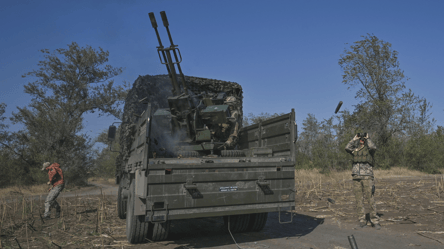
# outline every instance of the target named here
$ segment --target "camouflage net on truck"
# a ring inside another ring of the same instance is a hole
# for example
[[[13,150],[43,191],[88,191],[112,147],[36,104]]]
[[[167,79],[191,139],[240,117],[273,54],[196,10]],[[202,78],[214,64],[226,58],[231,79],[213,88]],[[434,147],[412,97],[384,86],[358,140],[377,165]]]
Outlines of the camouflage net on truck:
[[[119,131],[121,156],[117,162],[117,170],[119,170],[127,159],[128,161],[131,146],[134,140],[136,131],[134,124],[138,121],[138,117],[133,114],[141,115],[146,109],[148,105],[138,102],[146,97],[146,101],[151,102],[153,114],[158,108],[168,108],[168,103],[167,99],[172,96],[172,86],[168,75],[145,75],[137,78],[127,96],[124,107],[124,113]],[[241,119],[243,117],[242,106],[243,95],[242,88],[238,83],[212,79],[188,76],[184,76],[188,90],[196,94],[204,92],[211,93],[225,92],[229,95],[236,95],[238,99],[238,108]],[[180,77],[178,77],[179,85],[183,85]]]

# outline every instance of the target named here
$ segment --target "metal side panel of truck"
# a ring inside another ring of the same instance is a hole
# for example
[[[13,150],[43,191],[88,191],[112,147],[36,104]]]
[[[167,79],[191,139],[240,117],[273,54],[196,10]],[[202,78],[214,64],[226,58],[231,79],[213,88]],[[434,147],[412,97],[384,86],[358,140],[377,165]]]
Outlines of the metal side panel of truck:
[[[149,133],[149,113],[144,114],[137,125],[137,135],[132,147],[131,156],[125,167],[125,171],[135,173],[132,178],[135,183],[134,215],[144,215],[146,221],[159,222],[170,220],[233,215],[272,212],[279,211],[283,209],[294,209],[295,203],[295,183],[294,179],[295,145],[297,134],[294,108],[290,113],[243,128],[239,134],[239,149],[243,151],[246,156],[240,157],[207,157],[183,158],[146,158],[149,151],[146,133]]]

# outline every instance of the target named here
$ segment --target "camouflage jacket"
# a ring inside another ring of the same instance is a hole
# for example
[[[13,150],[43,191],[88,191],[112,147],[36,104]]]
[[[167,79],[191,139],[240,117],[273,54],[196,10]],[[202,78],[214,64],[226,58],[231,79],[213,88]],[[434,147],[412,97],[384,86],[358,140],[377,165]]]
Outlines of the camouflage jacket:
[[[373,166],[368,163],[353,163],[352,171],[352,175],[353,179],[364,179],[373,178]],[[352,140],[346,145],[345,150],[352,155],[354,151],[359,148],[359,140],[354,141]],[[376,150],[376,146],[375,145],[370,139],[367,139],[365,143],[368,147],[370,153],[372,157],[373,157]]]

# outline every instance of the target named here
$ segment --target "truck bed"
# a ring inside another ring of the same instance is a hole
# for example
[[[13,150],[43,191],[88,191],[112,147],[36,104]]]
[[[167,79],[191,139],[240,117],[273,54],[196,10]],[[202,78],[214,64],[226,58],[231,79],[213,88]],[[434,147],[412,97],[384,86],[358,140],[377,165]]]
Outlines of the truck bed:
[[[171,159],[151,159],[148,169],[147,184],[147,216],[152,216],[151,207],[162,210],[154,211],[154,217],[165,214],[168,208],[168,219],[175,219],[192,218],[278,211],[278,207],[294,207],[294,162],[290,161],[283,157],[279,158],[244,158],[193,158]]]

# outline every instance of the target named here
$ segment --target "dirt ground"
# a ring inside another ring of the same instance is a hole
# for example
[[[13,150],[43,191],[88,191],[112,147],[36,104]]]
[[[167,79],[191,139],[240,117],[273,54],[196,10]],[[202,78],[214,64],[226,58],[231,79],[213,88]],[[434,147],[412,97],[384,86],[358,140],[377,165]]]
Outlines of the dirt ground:
[[[177,249],[198,248],[336,248],[350,248],[346,235],[354,234],[360,248],[406,248],[397,246],[403,243],[408,247],[423,248],[444,248],[444,227],[443,223],[444,207],[444,178],[440,177],[396,177],[377,180],[375,197],[378,213],[381,218],[382,229],[377,231],[370,227],[362,229],[356,228],[357,222],[354,197],[352,193],[350,180],[337,180],[322,182],[297,183],[295,218],[292,224],[279,225],[277,213],[270,213],[266,227],[261,232],[236,234],[232,236],[222,229],[222,218],[213,218],[173,221],[168,240],[161,242],[150,242],[140,245],[132,245],[127,242],[125,232],[125,221],[118,218],[116,214],[116,195],[99,194],[82,196],[60,197],[59,202],[62,207],[62,214],[59,219],[43,220],[39,217],[43,213],[44,197],[33,198],[20,196],[9,196],[9,199],[0,199],[0,219],[1,225],[0,236],[2,248],[157,248],[172,248]],[[328,198],[334,200],[335,205],[327,201]],[[115,192],[115,185],[109,188]],[[380,241],[384,246],[377,246]],[[289,219],[288,215],[281,219]]]

